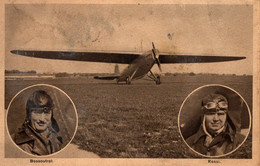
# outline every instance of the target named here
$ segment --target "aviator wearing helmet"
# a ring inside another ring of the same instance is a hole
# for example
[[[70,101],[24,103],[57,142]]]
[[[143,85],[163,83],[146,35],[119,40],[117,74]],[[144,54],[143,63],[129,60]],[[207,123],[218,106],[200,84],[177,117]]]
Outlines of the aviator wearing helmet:
[[[38,155],[48,155],[56,152],[61,149],[62,141],[62,137],[58,136],[59,128],[57,123],[53,116],[53,112],[54,108],[53,100],[51,98],[44,90],[39,90],[34,92],[28,99],[26,105],[26,118],[21,128],[15,133],[14,138],[14,142],[22,149],[27,152],[31,154]]]
[[[202,113],[200,129],[193,135],[186,139],[187,144],[194,150],[201,154],[209,156],[218,156],[226,154],[236,149],[243,141],[245,137],[238,133],[238,129],[235,127],[236,123],[231,120],[235,116],[231,116],[234,111],[229,111],[229,104],[227,98],[220,94],[215,93],[208,95],[202,100],[201,109]]]

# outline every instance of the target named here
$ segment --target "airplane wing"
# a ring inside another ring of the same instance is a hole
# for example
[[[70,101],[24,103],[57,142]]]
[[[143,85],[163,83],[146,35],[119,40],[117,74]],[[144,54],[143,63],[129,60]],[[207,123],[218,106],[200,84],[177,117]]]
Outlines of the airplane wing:
[[[94,79],[98,79],[107,80],[113,80],[118,78],[121,76],[95,76]]]
[[[174,55],[160,54],[159,59],[160,63],[194,63],[204,63],[215,62],[232,61],[237,60],[244,59],[247,57],[242,57],[224,56],[204,56],[186,55]]]
[[[38,58],[53,59],[67,60],[82,61],[98,62],[113,63],[129,64],[138,57],[140,56],[140,53],[129,53],[125,52],[121,53],[109,52],[84,52],[62,51],[42,51],[22,50],[12,50],[11,53],[26,56]],[[207,56],[185,55],[172,55],[160,53],[159,58],[160,63],[201,63],[216,62],[231,61],[236,60],[245,59],[245,57],[222,56]]]
[[[140,54],[138,53],[124,53],[100,52],[83,52],[63,51],[42,51],[22,50],[12,50],[11,53],[26,56],[38,58],[53,59],[67,60],[80,61],[100,62],[111,63],[130,64],[133,60],[140,56]]]

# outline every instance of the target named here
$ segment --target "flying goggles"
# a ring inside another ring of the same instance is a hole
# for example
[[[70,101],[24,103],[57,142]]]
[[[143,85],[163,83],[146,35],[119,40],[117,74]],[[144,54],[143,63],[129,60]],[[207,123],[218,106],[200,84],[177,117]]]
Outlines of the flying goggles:
[[[52,109],[49,107],[41,107],[39,108],[31,108],[30,110],[36,113],[50,113]]]
[[[219,101],[221,102],[209,102],[207,103],[203,106],[205,110],[205,111],[209,112],[208,111],[212,112],[213,111],[221,111],[219,110],[224,111],[226,112],[228,108],[228,103],[224,101]]]

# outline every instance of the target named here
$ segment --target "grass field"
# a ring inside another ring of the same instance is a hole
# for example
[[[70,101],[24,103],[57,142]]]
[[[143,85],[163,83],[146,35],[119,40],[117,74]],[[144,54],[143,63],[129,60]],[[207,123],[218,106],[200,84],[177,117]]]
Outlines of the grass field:
[[[153,81],[141,80],[133,81],[132,85],[121,84],[117,85],[115,82],[96,80],[89,78],[78,78],[72,79],[66,78],[34,80],[7,80],[5,86],[5,109],[14,95],[22,89],[30,85],[42,83],[54,85],[58,87],[68,94],[74,102],[78,111],[79,123],[76,135],[72,143],[79,145],[81,149],[90,151],[95,153],[102,157],[137,158],[188,158],[192,157],[199,158],[201,157],[190,151],[180,136],[177,123],[179,110],[183,101],[190,92],[203,85],[210,84],[220,84],[228,86],[234,89],[242,95],[247,102],[252,111],[252,76],[222,76],[200,75],[191,76],[187,75],[178,75],[174,76],[162,77],[162,84],[158,86]],[[239,150],[223,158],[252,158],[252,135],[251,132],[245,143],[241,146]]]

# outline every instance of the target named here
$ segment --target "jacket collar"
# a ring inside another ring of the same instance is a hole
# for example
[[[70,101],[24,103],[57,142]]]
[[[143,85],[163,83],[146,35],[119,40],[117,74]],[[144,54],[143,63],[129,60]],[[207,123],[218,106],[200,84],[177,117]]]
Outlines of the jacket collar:
[[[38,133],[25,121],[25,122],[22,127],[22,128],[19,129],[18,133],[15,137],[15,143],[19,145],[20,144],[31,142],[33,143],[32,150],[35,154],[41,155],[44,154],[50,154],[51,151],[49,147],[49,143],[47,139],[45,139]],[[52,132],[54,131],[49,131]],[[54,134],[53,132],[52,134]]]
[[[195,135],[193,143],[194,145],[200,138],[205,136],[206,138],[207,134],[204,132],[203,127],[202,125],[201,125],[198,131]],[[234,133],[235,133],[234,131],[228,123],[227,126],[227,127],[225,131],[224,130],[224,134],[228,136],[230,139],[232,143],[234,140]]]
[[[29,142],[34,140],[34,138],[32,136],[33,133],[31,132],[30,131],[27,126],[25,122],[21,128],[20,127],[17,133],[17,136],[16,134],[14,140],[16,144],[21,144]]]

